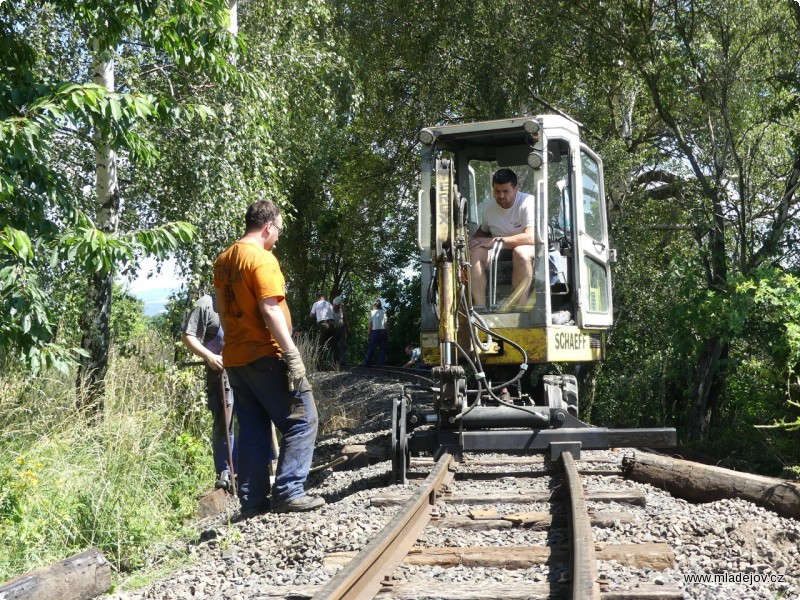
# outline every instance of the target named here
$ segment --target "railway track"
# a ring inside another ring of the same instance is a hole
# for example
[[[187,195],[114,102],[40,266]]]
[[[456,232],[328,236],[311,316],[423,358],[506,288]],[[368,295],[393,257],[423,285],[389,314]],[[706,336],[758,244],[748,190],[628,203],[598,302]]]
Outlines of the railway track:
[[[622,453],[584,450],[576,465],[592,530],[587,536],[585,523],[577,563],[596,564],[596,575],[585,569],[574,570],[570,527],[572,510],[566,475],[557,462],[536,454],[466,453],[443,470],[431,457],[410,456],[407,487],[389,482],[390,464],[373,452],[371,461],[348,471],[323,471],[309,479],[310,487],[329,501],[321,511],[294,515],[266,515],[234,524],[224,516],[201,535],[205,542],[190,545],[191,564],[141,590],[116,593],[112,600],[162,600],[168,598],[206,598],[213,600],[350,597],[390,599],[585,598],[694,598],[747,599],[794,598],[800,590],[800,522],[779,517],[740,499],[696,505],[674,499],[662,491],[622,476]],[[322,403],[363,416],[356,427],[330,434],[319,441],[320,460],[347,445],[367,444],[371,451],[386,446],[392,403],[402,389],[394,372],[372,369],[370,378],[354,376],[354,372],[325,374],[314,384]],[[687,579],[694,574],[725,573],[736,574],[756,573],[773,579],[748,583],[743,581],[709,582]],[[380,546],[384,558],[377,562],[363,558]],[[442,480],[426,491],[433,478]]]
[[[598,490],[587,495],[575,459],[568,452],[552,465],[536,457],[517,457],[516,472],[505,470],[493,475],[485,472],[473,473],[445,450],[430,469],[428,476],[409,493],[374,497],[373,504],[401,503],[399,510],[388,524],[355,556],[343,555],[332,557],[332,562],[347,560],[346,565],[313,597],[320,600],[380,598],[385,600],[407,598],[474,599],[483,598],[532,599],[536,598],[617,599],[634,600],[684,598],[678,587],[656,586],[640,581],[637,588],[609,589],[605,579],[598,575],[598,560],[615,560],[622,565],[635,564],[658,569],[674,565],[674,555],[666,544],[628,544],[623,547],[605,547],[598,553],[593,537],[592,526],[613,525],[616,521],[631,520],[630,515],[590,510],[589,505],[608,501],[642,503],[641,494],[626,495]],[[417,574],[410,583],[405,575],[394,576],[396,569],[410,565],[430,569],[467,566],[522,571],[541,562],[554,565],[566,563],[549,582],[533,582],[525,578],[480,589],[474,585],[424,582],[425,574]],[[508,544],[476,547],[430,547],[417,542],[425,539],[425,528],[448,529],[461,527],[507,532]],[[548,482],[549,491],[544,493],[517,488],[497,491],[501,482],[509,483],[511,476],[516,481],[524,479]],[[521,546],[514,541],[521,533],[543,531],[543,544]],[[519,506],[537,506],[547,504],[547,512],[519,512]],[[479,457],[470,460],[471,466],[487,467]],[[501,458],[494,458],[495,464],[507,470],[508,463]],[[603,476],[618,476],[614,470],[602,470]],[[468,482],[469,491],[458,492]]]

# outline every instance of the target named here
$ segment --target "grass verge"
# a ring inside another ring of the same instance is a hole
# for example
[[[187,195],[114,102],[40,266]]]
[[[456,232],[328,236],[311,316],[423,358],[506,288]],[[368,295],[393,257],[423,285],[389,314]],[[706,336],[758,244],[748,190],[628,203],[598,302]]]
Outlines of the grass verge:
[[[0,547],[0,582],[97,545],[118,572],[124,572],[143,566],[153,544],[193,534],[183,523],[196,511],[196,495],[214,479],[207,432],[211,429],[198,372],[162,366],[172,362],[163,359],[170,351],[152,335],[133,357],[112,356],[103,415],[76,409],[78,396],[71,377],[47,375],[32,378],[8,371],[0,379]]]

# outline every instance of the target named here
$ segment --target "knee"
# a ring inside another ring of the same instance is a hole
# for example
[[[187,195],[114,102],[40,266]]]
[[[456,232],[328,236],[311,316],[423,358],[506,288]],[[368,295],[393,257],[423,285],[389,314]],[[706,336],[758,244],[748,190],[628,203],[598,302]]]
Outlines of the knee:
[[[478,264],[485,264],[488,259],[488,252],[486,248],[482,247],[478,247],[470,252],[470,257],[473,267]]]
[[[522,245],[513,248],[512,255],[513,259],[519,261],[532,261],[535,256],[535,250],[534,246],[530,245]]]

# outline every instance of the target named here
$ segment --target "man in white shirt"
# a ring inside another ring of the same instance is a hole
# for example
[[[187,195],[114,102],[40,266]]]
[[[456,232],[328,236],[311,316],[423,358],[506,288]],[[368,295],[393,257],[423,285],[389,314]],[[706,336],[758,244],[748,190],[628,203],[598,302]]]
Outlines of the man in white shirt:
[[[310,315],[315,317],[319,334],[319,346],[318,367],[322,369],[323,358],[329,355],[332,348],[333,340],[335,334],[334,313],[331,303],[326,300],[324,294],[320,293],[316,295],[316,302],[312,305]]]
[[[492,175],[492,187],[495,203],[490,202],[484,205],[481,225],[469,240],[471,266],[473,304],[481,306],[486,304],[486,293],[488,252],[496,240],[502,240],[504,249],[512,250],[513,271],[512,275],[513,297],[518,303],[523,304],[527,301],[533,277],[533,263],[535,252],[535,214],[534,197],[519,191],[517,176],[510,168],[500,168]]]
[[[378,354],[377,365],[384,365],[386,362],[387,351],[388,345],[388,320],[381,300],[377,298],[370,316],[368,334],[368,348],[364,366],[370,366],[376,349],[378,350]]]

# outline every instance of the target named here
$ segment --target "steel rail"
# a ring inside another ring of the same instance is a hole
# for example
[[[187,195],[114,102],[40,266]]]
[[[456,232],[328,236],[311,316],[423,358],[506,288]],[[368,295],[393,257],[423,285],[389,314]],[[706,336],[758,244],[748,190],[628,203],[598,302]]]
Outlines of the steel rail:
[[[579,474],[571,452],[562,452],[560,456],[567,480],[571,509],[570,527],[571,531],[572,559],[573,578],[571,596],[573,600],[601,600],[598,578],[597,559],[592,534],[591,523]]]
[[[354,366],[349,368],[349,372],[354,375],[362,376],[377,377],[382,376],[414,384],[420,385],[424,387],[434,385],[430,370],[387,366],[384,365],[380,366]]]
[[[338,573],[312,598],[316,600],[371,599],[380,591],[381,583],[401,562],[416,541],[418,536],[430,520],[432,506],[435,504],[437,494],[451,473],[450,467],[454,460],[453,455],[444,449],[441,456],[434,466],[431,472],[400,510],[382,530]]]

